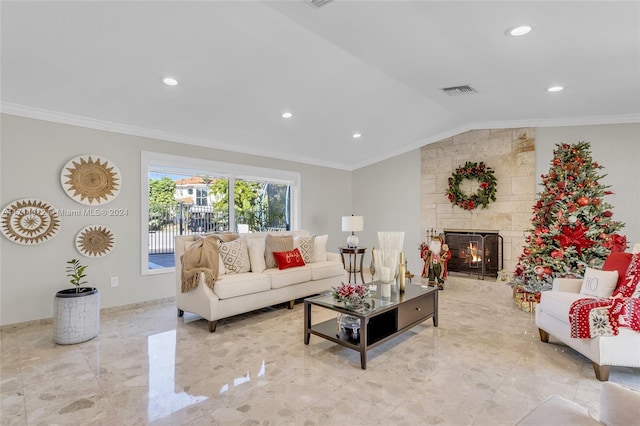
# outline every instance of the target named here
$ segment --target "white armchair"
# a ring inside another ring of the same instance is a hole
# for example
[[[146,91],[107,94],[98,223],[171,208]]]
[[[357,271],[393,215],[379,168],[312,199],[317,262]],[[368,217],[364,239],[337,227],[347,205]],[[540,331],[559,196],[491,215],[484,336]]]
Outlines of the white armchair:
[[[611,382],[606,382],[602,384],[600,396],[599,419],[592,417],[587,409],[559,395],[553,395],[535,408],[516,424],[519,426],[586,425],[626,426],[637,424],[640,414],[640,392]]]
[[[569,319],[569,309],[574,301],[588,296],[579,293],[583,279],[565,279],[555,278],[553,285],[553,289],[542,293],[540,302],[536,308],[536,326],[538,327],[541,341],[548,343],[550,335],[577,351],[592,361],[595,374],[599,381],[608,381],[610,366],[640,367],[640,333],[627,328],[620,328],[618,336],[600,336],[589,339],[582,339],[572,338]]]

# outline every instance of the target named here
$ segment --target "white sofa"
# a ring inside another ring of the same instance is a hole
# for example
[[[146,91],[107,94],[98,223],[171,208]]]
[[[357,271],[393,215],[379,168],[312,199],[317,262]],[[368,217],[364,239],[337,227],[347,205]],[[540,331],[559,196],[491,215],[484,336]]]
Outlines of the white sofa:
[[[181,293],[181,257],[198,237],[191,235],[175,237],[175,253],[176,303],[178,310],[178,316],[183,316],[185,311],[194,313],[209,321],[209,332],[215,332],[217,320],[281,303],[289,302],[289,309],[293,308],[296,299],[329,291],[347,278],[339,253],[328,252],[323,256],[326,247],[316,251],[315,261],[302,266],[285,269],[272,268],[259,272],[250,272],[233,274],[227,273],[220,275],[212,290],[204,281],[204,274],[200,275],[199,283],[195,289],[186,293]],[[284,231],[271,234],[276,236],[291,235],[295,237],[310,235],[305,231]],[[241,234],[243,238],[266,239],[266,233]]]
[[[587,297],[580,293],[583,279],[570,279],[556,278],[553,283],[553,290],[542,292],[540,302],[536,308],[536,325],[539,329],[540,339],[548,344],[550,334],[592,361],[595,374],[600,381],[608,381],[610,366],[640,367],[640,333],[627,328],[620,327],[618,336],[601,336],[589,339],[579,339],[570,337],[569,311],[572,303],[576,300]]]

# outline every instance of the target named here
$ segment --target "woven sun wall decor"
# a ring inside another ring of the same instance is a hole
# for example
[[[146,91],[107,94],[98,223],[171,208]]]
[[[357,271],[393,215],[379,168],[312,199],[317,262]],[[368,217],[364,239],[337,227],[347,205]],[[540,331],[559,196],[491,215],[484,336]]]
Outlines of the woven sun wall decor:
[[[115,237],[112,231],[107,227],[99,225],[90,225],[81,229],[77,235],[75,241],[75,245],[77,249],[83,256],[90,257],[101,257],[110,253],[115,245]]]
[[[10,240],[16,243],[24,245],[31,245],[43,243],[55,236],[60,227],[60,221],[58,210],[45,201],[34,199],[20,199],[9,204],[2,211],[0,218],[0,227],[3,234]]]
[[[113,163],[106,159],[93,155],[83,155],[71,159],[63,168],[61,174],[61,184],[67,195],[79,203],[86,205],[96,205],[105,204],[116,198],[119,193],[121,185],[121,176],[119,170]]]

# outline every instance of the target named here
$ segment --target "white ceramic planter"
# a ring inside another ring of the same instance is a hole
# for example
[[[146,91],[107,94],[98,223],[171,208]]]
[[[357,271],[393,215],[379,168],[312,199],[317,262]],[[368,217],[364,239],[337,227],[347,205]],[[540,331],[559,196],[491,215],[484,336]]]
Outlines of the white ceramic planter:
[[[81,292],[76,293],[75,288],[58,291],[54,299],[53,333],[54,341],[59,344],[73,344],[83,342],[92,339],[99,333],[100,323],[100,301],[99,294],[96,288],[84,287],[80,287]]]

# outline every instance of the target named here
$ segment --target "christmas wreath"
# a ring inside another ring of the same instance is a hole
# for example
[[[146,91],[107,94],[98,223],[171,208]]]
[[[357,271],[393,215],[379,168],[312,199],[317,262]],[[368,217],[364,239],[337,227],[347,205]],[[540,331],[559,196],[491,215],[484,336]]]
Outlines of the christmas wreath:
[[[474,210],[480,205],[485,209],[490,202],[496,200],[496,191],[497,181],[492,168],[486,166],[484,162],[477,163],[467,162],[463,166],[459,166],[448,180],[448,189],[446,192],[447,196],[451,203],[460,207],[466,210]],[[469,195],[464,194],[460,188],[460,183],[466,179],[477,180],[479,183],[479,189],[475,194]]]

